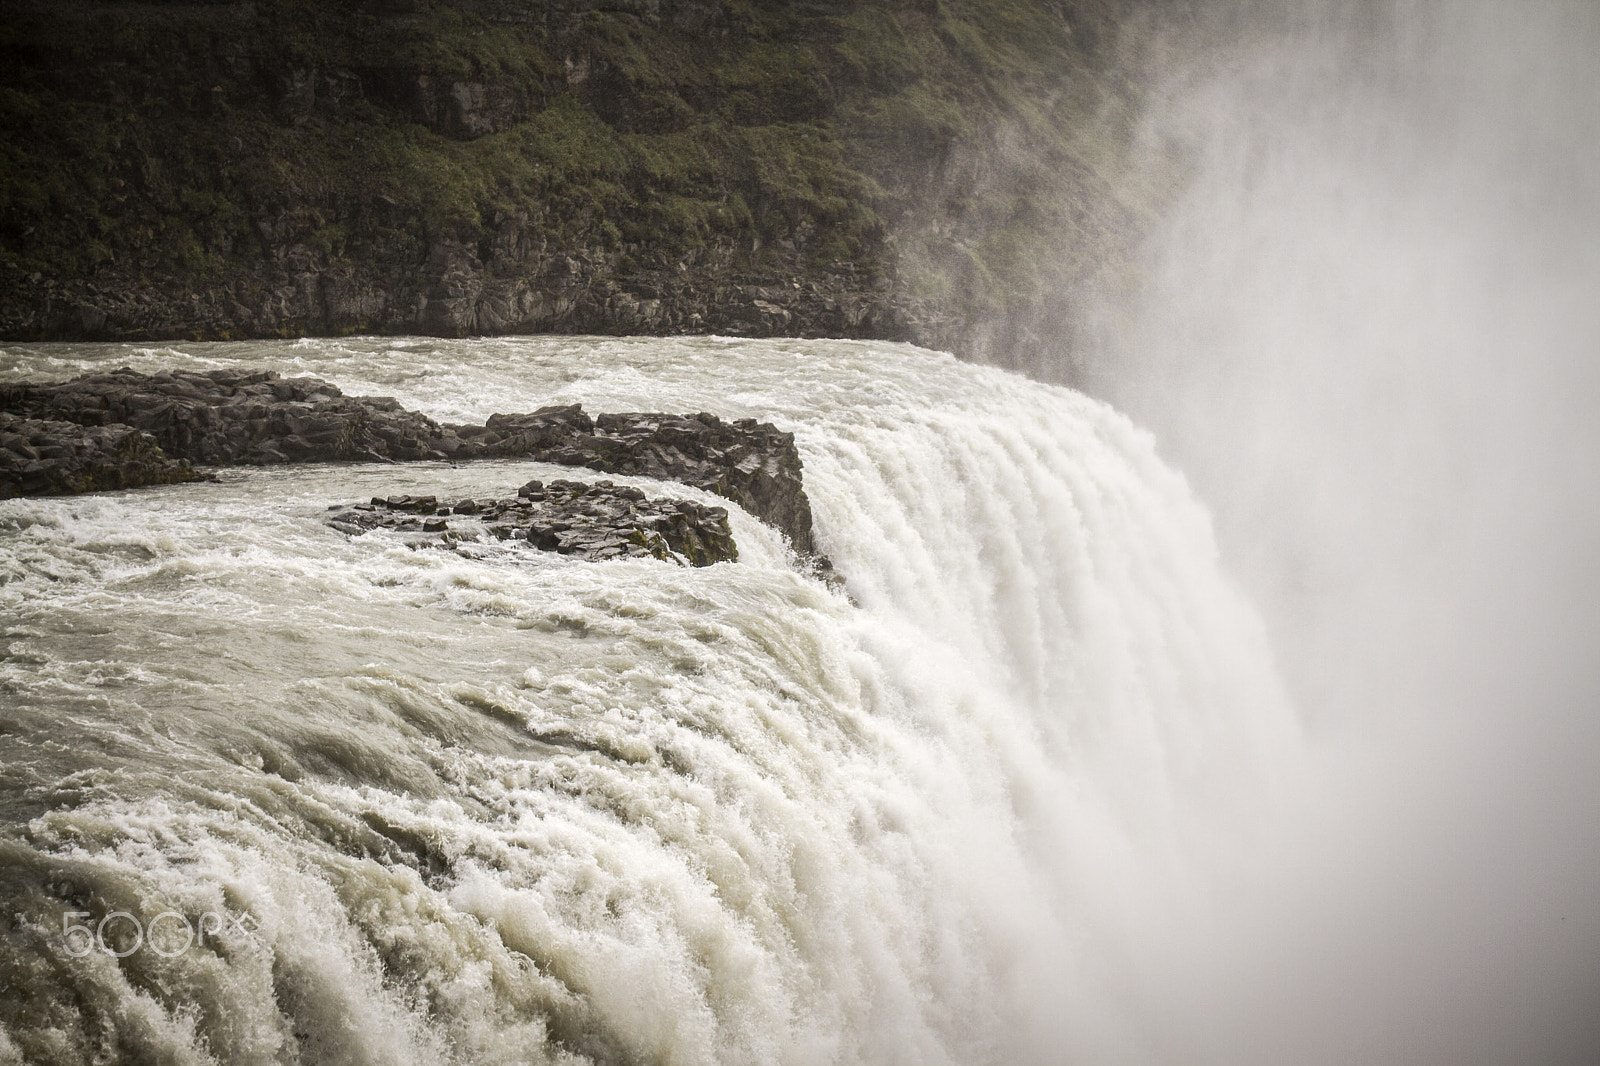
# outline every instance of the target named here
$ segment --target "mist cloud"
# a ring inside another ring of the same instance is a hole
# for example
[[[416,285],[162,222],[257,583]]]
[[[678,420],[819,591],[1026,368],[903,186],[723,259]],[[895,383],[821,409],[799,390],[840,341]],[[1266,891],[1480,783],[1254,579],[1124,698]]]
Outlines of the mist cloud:
[[[1168,50],[1145,134],[1151,155],[1177,153],[1192,164],[1193,183],[1148,248],[1141,292],[1116,308],[1084,383],[1150,427],[1214,511],[1225,558],[1264,610],[1316,750],[1321,780],[1225,926],[1232,948],[1171,1042],[1230,1062],[1592,1062],[1600,1051],[1600,501],[1600,71],[1600,9],[1582,3],[1361,4],[1288,9],[1235,5]]]

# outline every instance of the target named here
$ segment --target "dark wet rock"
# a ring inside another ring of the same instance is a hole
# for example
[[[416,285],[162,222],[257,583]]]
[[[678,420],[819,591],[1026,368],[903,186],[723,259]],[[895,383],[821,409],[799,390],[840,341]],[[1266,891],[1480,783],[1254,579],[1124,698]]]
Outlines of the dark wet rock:
[[[750,513],[783,531],[799,552],[814,553],[811,509],[803,488],[802,465],[793,435],[750,418],[727,422],[712,414],[608,413],[592,419],[577,405],[544,408],[530,414],[491,415],[484,427],[449,426],[461,441],[456,456],[524,457],[604,472],[677,481],[732,499]]]
[[[187,460],[170,460],[152,436],[124,425],[86,426],[68,422],[34,419],[0,411],[0,497],[64,495],[193,481],[201,477]]]
[[[0,410],[25,417],[107,428],[122,425],[150,435],[168,457],[209,465],[268,464],[303,462],[524,458],[604,472],[676,481],[723,496],[785,533],[798,551],[813,555],[812,513],[803,486],[801,460],[792,434],[749,418],[728,422],[713,414],[612,413],[591,417],[579,405],[549,406],[530,413],[494,414],[482,425],[441,425],[384,397],[348,397],[330,383],[309,377],[287,379],[263,370],[171,371],[148,376],[126,368],[52,384],[0,383]]]
[[[438,446],[441,435],[436,422],[405,410],[393,398],[345,398],[337,387],[315,378],[284,379],[272,371],[220,370],[207,373],[176,371],[147,375],[126,368],[55,384],[0,384],[0,410],[88,425],[127,425],[152,435],[169,456],[207,465],[254,465],[317,461],[447,459]]]
[[[373,498],[372,502],[373,506],[380,506],[392,511],[423,515],[431,515],[437,513],[439,509],[437,497],[431,496],[394,495],[386,498]]]
[[[377,528],[436,536],[430,543],[446,546],[477,538],[520,539],[539,549],[601,562],[606,559],[651,557],[697,567],[738,559],[738,550],[731,533],[726,508],[707,507],[690,500],[648,496],[641,490],[604,481],[586,483],[560,479],[548,483],[530,482],[515,497],[487,500],[467,500],[441,508],[433,496],[391,495],[335,511],[325,520],[335,528],[354,535]]]

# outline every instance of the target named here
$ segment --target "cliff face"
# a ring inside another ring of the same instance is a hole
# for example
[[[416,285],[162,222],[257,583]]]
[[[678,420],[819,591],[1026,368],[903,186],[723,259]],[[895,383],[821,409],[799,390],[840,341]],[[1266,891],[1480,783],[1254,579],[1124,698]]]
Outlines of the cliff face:
[[[1118,198],[1114,176],[1134,99],[1113,65],[1125,3],[1103,0],[359,0],[129,3],[0,1],[0,336],[12,338],[218,338],[309,333],[688,332],[907,339],[1011,363],[1057,341],[1037,335],[1133,232],[1136,207]]]

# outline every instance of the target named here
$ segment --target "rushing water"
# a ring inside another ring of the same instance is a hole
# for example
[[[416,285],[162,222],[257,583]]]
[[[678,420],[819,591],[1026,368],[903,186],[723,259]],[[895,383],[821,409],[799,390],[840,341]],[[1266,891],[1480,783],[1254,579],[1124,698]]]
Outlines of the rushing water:
[[[150,1062],[990,1063],[1146,1059],[1159,941],[1194,930],[1225,859],[1298,751],[1258,622],[1220,573],[1207,517],[1143,431],[1088,397],[906,346],[846,342],[540,339],[356,340],[213,345],[12,347],[0,354],[0,378],[62,378],[94,369],[257,366],[327,377],[349,393],[389,395],[440,420],[581,400],[590,410],[704,411],[768,419],[797,434],[821,545],[848,580],[848,597],[804,575],[776,533],[731,507],[741,561],[693,570],[653,560],[588,563],[522,549],[414,550],[382,530],[352,539],[322,524],[328,505],[397,491],[489,496],[560,469],[511,461],[225,470],[216,483],[0,504],[0,737],[4,918],[0,1060],[85,1061],[94,1053]]]

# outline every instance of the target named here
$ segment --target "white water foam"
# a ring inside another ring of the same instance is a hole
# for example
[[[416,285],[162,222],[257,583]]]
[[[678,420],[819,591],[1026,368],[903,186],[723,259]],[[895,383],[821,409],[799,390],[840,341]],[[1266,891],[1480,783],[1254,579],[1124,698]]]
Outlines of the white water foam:
[[[0,571],[10,653],[4,665],[7,909],[19,913],[4,966],[37,995],[5,1017],[11,1043],[48,1062],[106,1046],[174,1061],[835,1063],[1138,1062],[1158,1055],[1149,1024],[1170,964],[1213,935],[1204,916],[1298,763],[1298,741],[1257,620],[1220,572],[1207,518],[1141,430],[1088,398],[904,346],[838,342],[542,339],[355,340],[138,349],[115,346],[10,348],[7,375],[62,375],[94,368],[260,365],[327,376],[351,393],[386,392],[437,417],[463,418],[579,400],[594,410],[666,409],[769,418],[798,435],[821,542],[848,579],[852,603],[792,569],[779,536],[733,508],[742,561],[693,571],[650,560],[591,564],[542,555],[413,551],[385,532],[349,539],[320,523],[326,504],[393,490],[494,495],[545,468],[523,463],[231,470],[216,484],[0,505]],[[63,914],[226,914],[252,924],[169,960],[155,953],[63,955]]]

